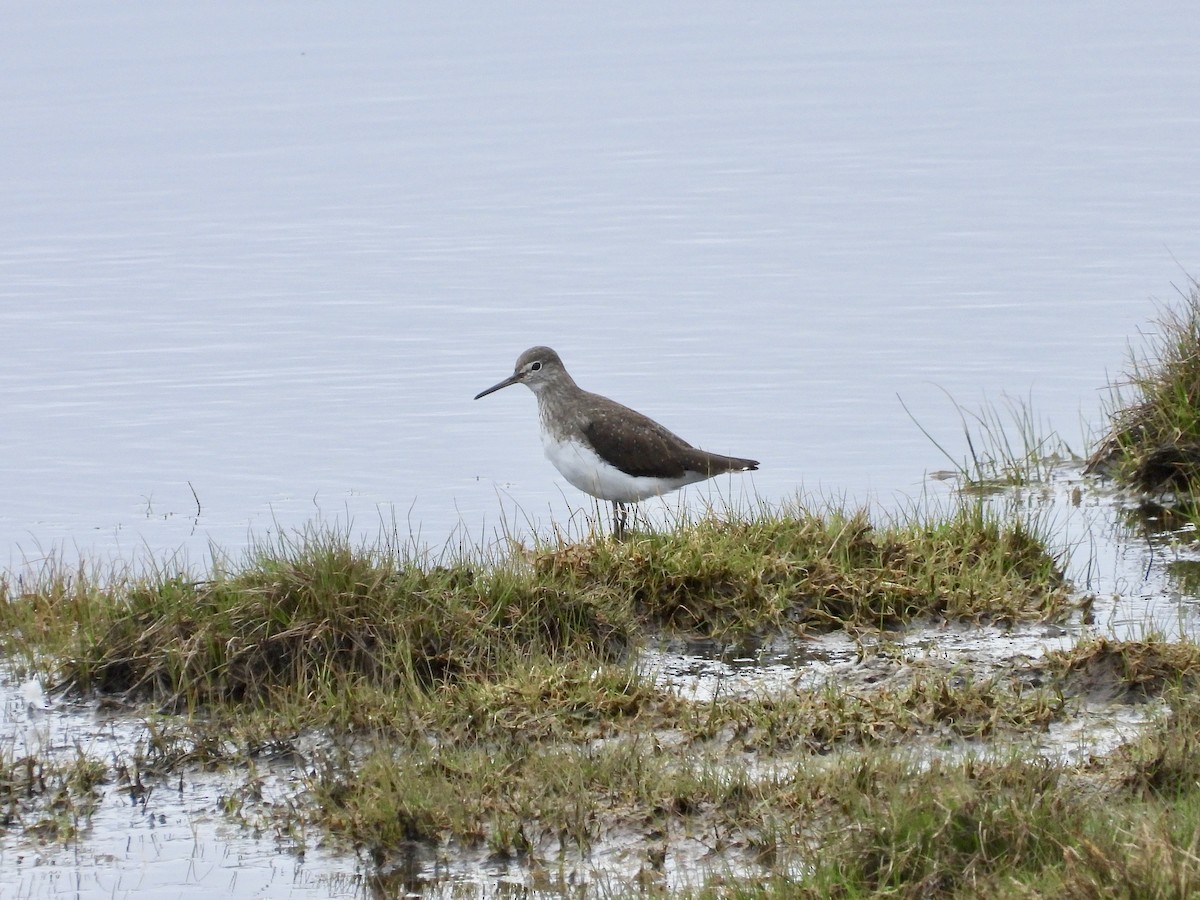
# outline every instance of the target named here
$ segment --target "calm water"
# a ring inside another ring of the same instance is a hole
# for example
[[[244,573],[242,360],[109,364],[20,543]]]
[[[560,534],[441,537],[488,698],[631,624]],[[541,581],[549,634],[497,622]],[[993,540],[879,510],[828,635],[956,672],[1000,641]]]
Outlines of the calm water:
[[[1013,394],[1076,445],[1084,428],[1099,428],[1103,388],[1122,366],[1127,343],[1200,264],[1200,83],[1184,4],[1145,11],[1088,4],[963,11],[958,5],[818,11],[782,3],[747,10],[697,4],[609,5],[602,16],[554,5],[456,5],[451,9],[287,4],[130,7],[102,4],[10,10],[0,37],[0,205],[0,380],[4,393],[0,527],[10,566],[53,549],[103,558],[182,550],[202,564],[210,541],[235,554],[253,537],[323,518],[375,534],[383,523],[428,544],[486,538],[500,521],[543,523],[589,505],[542,458],[533,398],[519,388],[476,403],[470,397],[508,373],[518,352],[535,342],[556,346],[581,384],[646,411],[700,446],[761,459],[761,472],[717,487],[776,500],[798,492],[891,502],[922,492],[925,473],[946,463],[908,418],[900,400],[955,453],[966,451],[950,395],[971,410]]]

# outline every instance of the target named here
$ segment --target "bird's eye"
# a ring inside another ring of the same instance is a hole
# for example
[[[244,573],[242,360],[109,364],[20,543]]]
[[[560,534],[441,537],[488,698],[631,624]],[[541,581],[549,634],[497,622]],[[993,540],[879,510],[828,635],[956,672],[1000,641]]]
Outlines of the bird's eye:
[[[539,371],[542,367],[542,363],[539,361],[534,361],[530,366],[530,371]]]

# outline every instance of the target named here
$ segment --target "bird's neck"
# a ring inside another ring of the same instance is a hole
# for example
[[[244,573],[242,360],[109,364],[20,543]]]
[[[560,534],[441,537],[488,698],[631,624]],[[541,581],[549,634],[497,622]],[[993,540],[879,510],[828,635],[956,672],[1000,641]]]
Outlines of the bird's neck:
[[[551,385],[544,385],[536,394],[539,410],[539,416],[543,431],[559,438],[566,436],[570,431],[578,415],[582,392],[572,380]]]

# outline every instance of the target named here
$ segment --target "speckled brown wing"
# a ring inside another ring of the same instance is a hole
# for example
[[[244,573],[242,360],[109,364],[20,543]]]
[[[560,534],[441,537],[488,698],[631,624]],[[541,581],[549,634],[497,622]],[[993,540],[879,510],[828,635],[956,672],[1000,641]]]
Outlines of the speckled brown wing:
[[[593,408],[583,426],[584,436],[600,457],[630,476],[641,477],[676,478],[683,476],[687,470],[688,452],[694,448],[662,426],[645,416],[614,403],[611,407]]]
[[[594,405],[586,421],[581,423],[584,435],[601,457],[626,474],[637,477],[678,478],[689,472],[699,472],[709,477],[723,472],[758,469],[756,461],[712,454],[694,447],[652,419],[603,397],[606,402]]]

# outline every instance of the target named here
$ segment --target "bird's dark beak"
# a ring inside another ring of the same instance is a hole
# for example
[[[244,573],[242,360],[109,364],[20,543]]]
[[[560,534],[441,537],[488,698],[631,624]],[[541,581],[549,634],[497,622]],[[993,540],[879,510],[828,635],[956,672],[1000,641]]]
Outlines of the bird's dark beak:
[[[520,376],[515,374],[485,390],[476,395],[473,399],[477,400],[487,395],[514,384],[520,382]]]

